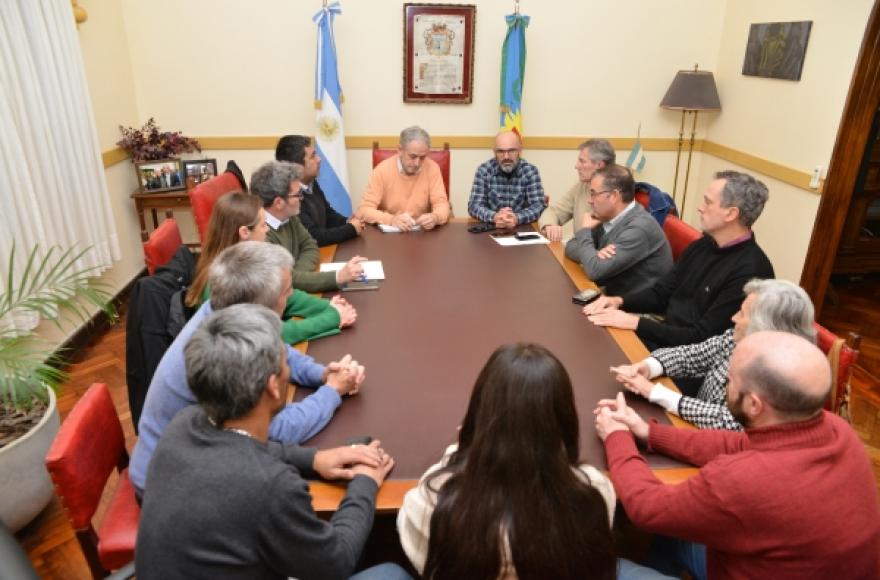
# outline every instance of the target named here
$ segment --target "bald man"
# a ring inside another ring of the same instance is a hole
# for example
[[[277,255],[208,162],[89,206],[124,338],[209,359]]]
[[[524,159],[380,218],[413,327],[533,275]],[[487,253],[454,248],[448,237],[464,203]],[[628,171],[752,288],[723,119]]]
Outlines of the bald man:
[[[622,393],[614,400],[601,400],[595,412],[598,435],[604,440],[610,474],[619,497],[633,523],[651,533],[667,535],[653,546],[650,565],[670,575],[686,569],[696,578],[826,578],[843,575],[847,578],[880,578],[880,512],[876,484],[866,452],[854,431],[842,418],[821,409],[832,385],[828,360],[818,348],[799,336],[777,332],[759,332],[743,338],[732,354],[727,402],[732,414],[746,427],[745,432],[678,429],[645,421],[627,406]],[[665,485],[654,477],[635,445],[636,438],[646,443],[650,449],[698,466],[699,472],[682,485]]]
[[[544,192],[539,172],[535,166],[520,158],[522,147],[519,135],[509,130],[498,134],[495,139],[494,158],[487,161],[477,168],[468,205],[469,214],[480,221],[494,223],[497,228],[512,228],[518,225],[536,221],[545,209]]]

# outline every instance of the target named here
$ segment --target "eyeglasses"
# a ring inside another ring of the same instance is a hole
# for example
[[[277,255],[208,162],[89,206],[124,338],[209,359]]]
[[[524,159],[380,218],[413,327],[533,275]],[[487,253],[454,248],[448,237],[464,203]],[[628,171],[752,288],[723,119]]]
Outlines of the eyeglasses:
[[[494,151],[496,155],[505,156],[513,156],[519,153],[521,151],[518,149],[495,149]]]
[[[613,190],[596,191],[590,190],[589,196],[592,200],[593,199],[599,195],[602,194],[608,194],[613,192],[615,190],[611,189]]]
[[[301,191],[294,193],[289,193],[287,196],[288,201],[292,198],[299,199],[303,199],[304,195],[302,191]]]

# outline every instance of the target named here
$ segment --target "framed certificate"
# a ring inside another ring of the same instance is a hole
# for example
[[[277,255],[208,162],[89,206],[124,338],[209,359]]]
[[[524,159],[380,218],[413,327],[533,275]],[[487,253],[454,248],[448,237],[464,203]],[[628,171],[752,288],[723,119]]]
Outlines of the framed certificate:
[[[404,85],[403,102],[440,103],[472,103],[475,16],[476,5],[423,4],[404,4]]]

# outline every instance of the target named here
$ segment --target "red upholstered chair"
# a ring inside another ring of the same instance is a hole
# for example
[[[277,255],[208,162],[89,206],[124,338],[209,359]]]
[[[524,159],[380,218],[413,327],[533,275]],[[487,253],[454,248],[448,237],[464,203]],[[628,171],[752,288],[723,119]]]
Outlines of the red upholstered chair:
[[[427,156],[439,165],[447,196],[448,198],[450,194],[450,177],[451,155],[448,142],[444,142],[442,150],[430,150]],[[382,161],[397,154],[399,149],[381,149],[378,142],[374,140],[372,152],[372,167],[375,167]]]
[[[171,259],[183,243],[179,228],[171,210],[167,210],[165,219],[150,235],[145,231],[141,231],[145,260],[149,275],[153,275],[157,267],[164,265]]]
[[[636,189],[635,193],[635,197],[636,201],[640,204],[647,210],[649,207],[649,195],[647,191],[643,189]]]
[[[197,227],[200,240],[204,243],[213,206],[217,199],[230,192],[242,191],[241,185],[237,177],[231,172],[225,172],[199,184],[188,192],[192,209],[193,216]]]
[[[859,353],[858,348],[861,337],[854,333],[849,333],[849,340],[840,337],[817,323],[813,323],[817,333],[817,345],[828,357],[832,372],[832,388],[830,396],[824,408],[848,418],[848,406],[850,390],[850,384],[853,368],[858,358]]]
[[[679,257],[689,245],[701,237],[702,233],[685,222],[674,216],[668,215],[665,220],[663,225],[663,229],[671,248],[674,261],[678,261]]]
[[[140,510],[135,498],[134,489],[128,477],[128,459],[122,428],[106,384],[94,383],[77,403],[64,422],[46,456],[46,465],[68,519],[73,527],[94,578],[104,578],[110,570],[121,568],[133,560]],[[106,483],[114,468],[119,472],[118,481],[100,527],[96,532],[91,522],[98,507]]]

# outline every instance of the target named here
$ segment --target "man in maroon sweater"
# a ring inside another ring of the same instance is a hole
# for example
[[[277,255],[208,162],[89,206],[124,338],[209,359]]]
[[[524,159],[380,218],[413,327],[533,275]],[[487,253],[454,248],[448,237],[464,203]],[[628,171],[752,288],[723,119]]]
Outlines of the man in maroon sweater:
[[[865,449],[850,426],[839,417],[821,410],[831,385],[829,364],[821,351],[801,337],[779,332],[761,332],[746,337],[736,348],[731,359],[728,406],[747,431],[743,432],[680,429],[646,422],[627,406],[622,393],[614,400],[600,400],[596,413],[596,428],[605,445],[611,479],[631,521],[647,531],[705,545],[706,570],[690,570],[696,578],[880,578],[880,508],[875,481]],[[646,442],[650,449],[699,466],[699,473],[680,485],[666,485],[657,480],[636,448],[635,439]]]

